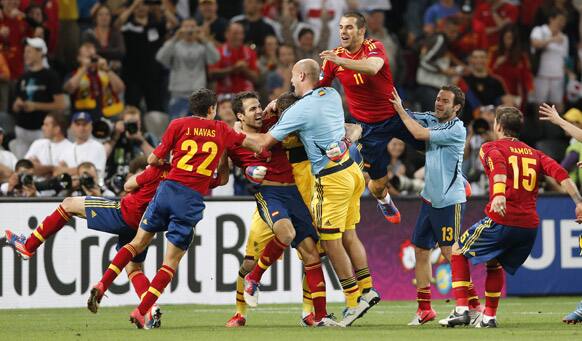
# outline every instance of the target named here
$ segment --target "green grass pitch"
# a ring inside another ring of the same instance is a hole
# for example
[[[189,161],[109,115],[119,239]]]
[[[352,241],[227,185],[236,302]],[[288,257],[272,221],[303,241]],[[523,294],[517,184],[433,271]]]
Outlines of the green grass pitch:
[[[349,329],[327,329],[301,328],[298,324],[301,308],[300,304],[286,305],[262,305],[248,313],[247,327],[227,330],[223,325],[233,312],[233,306],[179,305],[162,305],[163,315],[162,329],[154,330],[136,330],[127,320],[132,307],[102,308],[96,316],[83,309],[34,309],[0,310],[0,340],[99,340],[103,341],[116,340],[249,340],[332,340],[336,341],[347,340],[485,340],[493,341],[506,340],[582,340],[582,325],[565,325],[560,321],[563,316],[575,308],[580,297],[548,297],[542,298],[511,298],[502,300],[498,314],[500,329],[442,328],[435,322],[419,327],[407,327],[417,304],[411,301],[382,302]],[[452,308],[452,303],[438,301],[433,304],[439,315],[437,319],[445,316]],[[329,311],[339,314],[342,306],[338,304],[330,304]]]

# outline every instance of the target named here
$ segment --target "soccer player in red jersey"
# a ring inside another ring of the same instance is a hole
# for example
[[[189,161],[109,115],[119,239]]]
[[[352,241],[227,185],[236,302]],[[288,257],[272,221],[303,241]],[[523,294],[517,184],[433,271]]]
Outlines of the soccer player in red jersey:
[[[555,161],[541,152],[518,140],[518,136],[523,126],[523,115],[518,109],[511,107],[499,107],[496,111],[494,130],[497,140],[483,145],[480,152],[480,158],[489,179],[490,200],[485,209],[486,217],[475,224],[465,232],[453,248],[453,254],[451,258],[453,291],[456,299],[456,307],[449,317],[440,321],[440,324],[451,327],[470,324],[468,301],[468,287],[470,279],[469,260],[474,264],[487,263],[487,273],[485,287],[486,307],[483,319],[476,327],[492,328],[497,327],[496,313],[504,282],[504,270],[513,275],[528,257],[535,241],[539,219],[536,209],[536,201],[538,194],[538,180],[545,175],[555,178],[576,204],[575,210],[576,222],[582,222],[582,198],[574,182],[568,177],[568,173]]]
[[[386,148],[389,141],[393,138],[401,139],[420,151],[426,147],[424,141],[418,141],[413,137],[403,124],[390,101],[393,97],[394,86],[388,58],[384,46],[380,41],[373,39],[365,39],[366,27],[366,21],[363,15],[357,12],[348,12],[341,17],[340,25],[341,46],[333,50],[324,51],[319,55],[323,59],[321,86],[330,86],[333,79],[338,78],[344,89],[350,112],[354,122],[362,126],[362,136],[359,141],[362,145],[362,153],[365,163],[365,167],[371,179],[367,185],[370,191],[378,201],[378,207],[389,222],[397,224],[401,220],[399,212],[390,197],[386,184],[388,180],[386,168],[391,160]]]
[[[167,231],[166,236],[169,242],[162,266],[153,279],[140,304],[130,315],[130,321],[140,328],[148,329],[152,327],[152,321],[147,313],[157,300],[174,275],[181,259],[186,252],[193,238],[193,229],[201,219],[205,207],[202,196],[206,194],[213,181],[213,175],[225,150],[240,145],[259,151],[244,134],[237,133],[224,122],[215,120],[217,100],[214,92],[207,89],[199,89],[190,96],[190,109],[192,116],[176,119],[171,122],[164,134],[161,142],[148,158],[148,164],[163,164],[172,151],[172,166],[165,180],[159,186],[153,199],[149,204],[141,220],[139,228],[134,239],[119,250],[92,294],[101,299],[105,290],[117,276],[120,268],[124,267],[134,256],[142,252],[151,242],[156,232]]]
[[[51,215],[47,216],[28,238],[15,234],[10,230],[5,231],[7,242],[14,247],[23,259],[29,259],[43,243],[47,239],[61,230],[66,223],[76,217],[87,219],[87,228],[119,235],[117,250],[133,239],[139,226],[139,222],[149,202],[153,197],[158,186],[170,170],[168,165],[146,167],[145,157],[141,162],[137,161],[130,165],[133,173],[139,173],[129,178],[123,187],[129,193],[118,202],[99,197],[83,196],[65,198],[59,206]],[[151,283],[143,272],[143,263],[147,253],[147,249],[136,255],[124,267],[139,299],[145,293]],[[159,307],[155,306],[149,311],[154,321],[152,325],[158,328],[160,315]],[[91,312],[96,313],[99,307],[100,299],[95,298],[88,301],[88,307]]]
[[[320,258],[316,243],[318,235],[314,228],[311,215],[296,185],[293,170],[281,143],[277,143],[270,148],[270,152],[258,155],[242,147],[235,147],[228,150],[228,155],[237,166],[244,168],[247,176],[255,182],[261,184],[255,196],[259,213],[263,221],[272,229],[274,236],[266,245],[260,257],[250,272],[245,276],[244,299],[249,306],[257,307],[260,281],[263,274],[283,253],[290,244],[298,250],[305,265],[305,274],[315,310],[315,326],[327,327],[340,325],[328,316],[326,309],[326,286]],[[255,92],[243,92],[236,95],[233,104],[233,110],[241,122],[243,132],[253,133],[266,132],[279,119],[275,116],[264,119],[258,96]]]

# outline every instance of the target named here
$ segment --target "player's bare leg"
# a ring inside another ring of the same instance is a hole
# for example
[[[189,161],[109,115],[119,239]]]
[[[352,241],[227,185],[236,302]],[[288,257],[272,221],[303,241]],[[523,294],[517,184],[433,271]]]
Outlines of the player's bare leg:
[[[130,321],[140,329],[149,329],[154,327],[155,318],[152,315],[152,308],[166,287],[171,281],[180,262],[186,251],[176,246],[169,241],[167,244],[166,252],[162,266],[152,280],[150,286],[144,296],[143,296],[139,305],[130,315]]]
[[[227,322],[225,326],[228,327],[243,327],[246,323],[246,316],[247,305],[244,299],[244,277],[253,269],[256,264],[256,260],[245,258],[240,268],[237,276],[236,287],[236,311],[235,315],[230,318]]]
[[[252,271],[247,275],[245,276],[244,293],[244,301],[251,307],[256,307],[258,303],[258,298],[260,282],[263,273],[283,254],[284,250],[288,247],[295,237],[296,233],[290,219],[286,218],[276,221],[273,225],[273,230],[275,237],[266,245],[264,250]]]
[[[436,313],[431,306],[431,293],[430,282],[432,271],[430,262],[431,250],[430,250],[415,246],[415,257],[416,261],[415,270],[415,274],[417,293],[418,308],[412,321],[407,325],[414,326],[422,325],[435,319]],[[449,248],[449,259],[450,257],[450,246]]]
[[[322,240],[321,243],[340,281],[346,300],[346,308],[344,311],[344,317],[341,323],[345,326],[349,326],[358,318],[362,316],[369,307],[368,303],[364,300],[360,300],[361,295],[356,278],[353,273],[353,266],[341,239],[337,239],[333,240]]]
[[[43,244],[45,240],[58,232],[74,215],[85,219],[85,197],[79,196],[65,198],[53,213],[47,216],[39,226],[30,234],[28,238],[21,234],[17,234],[10,229],[6,229],[4,233],[7,243],[13,246],[16,252],[26,261],[33,256],[38,248]]]
[[[327,314],[326,305],[326,286],[321,261],[317,247],[314,240],[310,237],[309,237],[300,242],[296,249],[300,254],[304,264],[306,280],[311,294],[315,311],[315,326],[326,327],[343,327],[343,326],[334,321],[332,316]]]
[[[369,270],[366,251],[360,239],[359,238],[355,229],[347,229],[343,234],[342,239],[342,243],[351,261],[356,277],[359,289],[363,299],[367,302],[369,306],[364,313],[370,308],[380,302],[380,295],[373,287],[373,281]]]
[[[386,185],[388,181],[388,174],[383,177],[378,179],[371,179],[368,183],[368,188],[372,195],[377,199],[378,203],[378,207],[381,212],[386,220],[394,224],[399,224],[401,220],[400,212],[399,212],[390,196]]]
[[[104,294],[115,279],[121,272],[121,269],[125,268],[133,258],[141,253],[149,246],[155,235],[155,233],[148,232],[140,228],[139,228],[134,239],[119,250],[101,279],[90,291],[90,296],[87,302],[87,307],[91,312],[96,313],[100,302]]]

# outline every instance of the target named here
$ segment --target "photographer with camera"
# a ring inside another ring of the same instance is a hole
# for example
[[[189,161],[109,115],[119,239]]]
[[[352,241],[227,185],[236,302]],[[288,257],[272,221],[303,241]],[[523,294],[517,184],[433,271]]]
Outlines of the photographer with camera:
[[[73,73],[69,80],[64,83],[64,90],[71,95],[71,101],[74,111],[83,111],[91,113],[93,120],[97,121],[101,117],[113,117],[119,114],[123,109],[123,103],[120,99],[120,95],[125,91],[125,84],[117,74],[111,70],[107,61],[103,58],[97,55],[95,46],[93,42],[86,42],[81,45],[78,54],[78,59],[79,66]]]
[[[21,159],[16,164],[15,171],[8,179],[8,181],[0,185],[0,191],[3,196],[20,197],[36,197],[38,193],[34,185],[34,167],[32,161],[25,159]]]
[[[107,154],[106,171],[106,179],[114,181],[116,176],[124,178],[127,175],[130,161],[137,156],[144,155],[149,155],[157,144],[157,140],[152,134],[142,132],[141,112],[137,107],[131,106],[127,106],[123,113],[120,121],[116,122],[113,134],[110,141],[105,142],[105,149]],[[111,184],[109,187],[117,192],[122,190],[122,187]]]
[[[169,90],[171,95],[169,107],[169,113],[171,118],[188,116],[189,101],[189,97],[192,92],[198,89],[207,87],[207,82],[206,71],[207,65],[215,64],[220,58],[220,54],[212,42],[208,40],[207,34],[197,25],[195,19],[185,19],[172,38],[167,41],[157,53],[156,60],[170,70]]]
[[[98,181],[99,179],[96,168],[94,164],[90,162],[83,162],[77,166],[78,179],[73,180],[73,190],[72,195],[75,196],[93,196],[109,198],[115,198],[116,196],[114,193],[105,187],[100,186]]]

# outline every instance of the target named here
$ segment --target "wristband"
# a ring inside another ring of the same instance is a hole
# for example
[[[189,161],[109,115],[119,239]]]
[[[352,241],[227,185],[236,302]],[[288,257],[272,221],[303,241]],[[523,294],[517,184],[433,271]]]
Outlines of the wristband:
[[[506,185],[507,184],[502,182],[498,182],[493,184],[493,195],[505,195]]]

